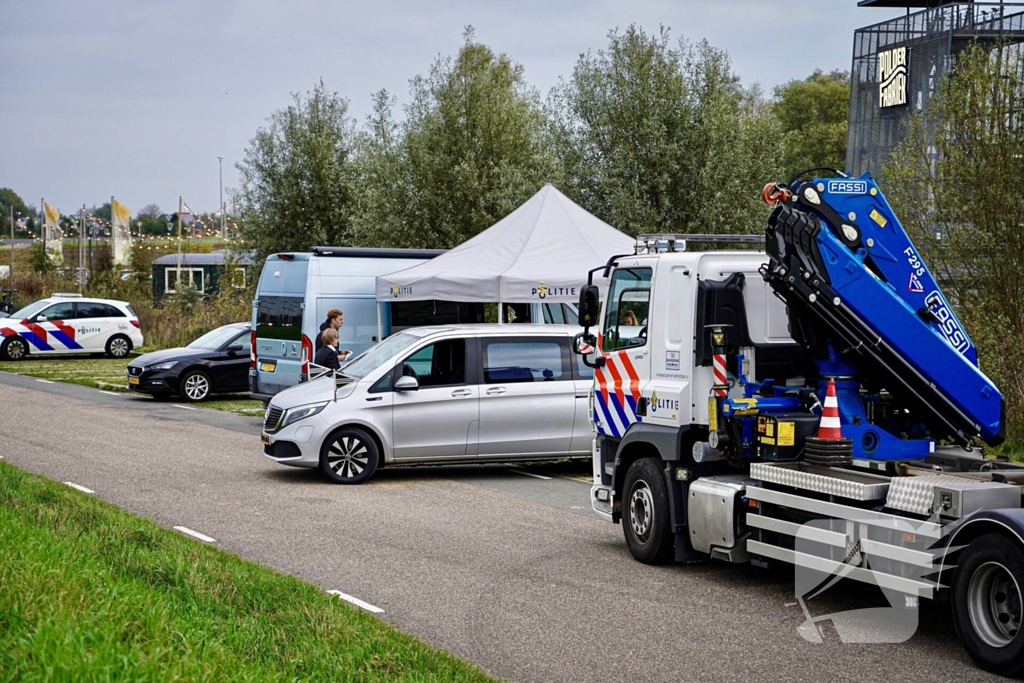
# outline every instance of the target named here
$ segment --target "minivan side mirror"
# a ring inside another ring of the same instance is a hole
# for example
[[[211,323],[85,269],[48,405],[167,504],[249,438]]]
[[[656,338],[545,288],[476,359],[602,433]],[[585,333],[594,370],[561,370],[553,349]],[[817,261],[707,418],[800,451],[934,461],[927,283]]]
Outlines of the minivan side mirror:
[[[237,353],[243,349],[243,345],[239,343],[235,343],[230,345],[226,348],[226,351],[231,354]]]
[[[419,388],[419,382],[415,377],[409,376],[402,376],[394,383],[394,390],[399,392],[410,391],[417,391]]]
[[[578,308],[578,321],[580,326],[585,327],[590,327],[598,324],[599,302],[599,290],[597,286],[592,284],[583,288],[581,292]]]

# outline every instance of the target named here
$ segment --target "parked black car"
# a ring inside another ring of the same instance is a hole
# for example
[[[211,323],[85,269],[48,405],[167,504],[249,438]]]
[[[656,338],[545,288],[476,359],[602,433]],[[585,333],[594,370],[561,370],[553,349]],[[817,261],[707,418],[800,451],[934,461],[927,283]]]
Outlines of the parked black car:
[[[128,389],[162,397],[178,394],[185,401],[202,401],[213,393],[248,392],[248,375],[250,364],[251,340],[249,323],[233,323],[213,330],[184,347],[147,353],[131,361],[127,368]]]

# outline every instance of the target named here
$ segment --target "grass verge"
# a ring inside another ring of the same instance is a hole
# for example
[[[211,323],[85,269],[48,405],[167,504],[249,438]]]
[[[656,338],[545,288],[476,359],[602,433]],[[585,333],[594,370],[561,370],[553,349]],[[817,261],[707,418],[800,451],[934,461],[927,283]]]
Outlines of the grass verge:
[[[286,576],[159,527],[70,488],[0,463],[0,602],[0,679],[12,681],[88,680],[235,681],[291,680],[372,681],[492,681],[476,667],[427,645],[293,577]]]
[[[64,382],[111,391],[127,392],[126,385],[126,368],[128,361],[105,358],[95,358],[87,356],[30,356],[26,360],[14,362],[0,360],[0,371],[59,382]],[[225,394],[216,396],[195,406],[227,411],[247,416],[262,416],[265,412],[260,401],[251,399],[245,394]]]

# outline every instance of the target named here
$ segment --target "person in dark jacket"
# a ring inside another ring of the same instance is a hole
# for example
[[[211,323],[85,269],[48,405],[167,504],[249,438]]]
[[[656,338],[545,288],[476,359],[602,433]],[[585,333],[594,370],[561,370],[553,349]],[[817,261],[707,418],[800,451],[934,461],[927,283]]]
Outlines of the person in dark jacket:
[[[344,313],[339,309],[330,309],[327,314],[327,318],[325,322],[320,325],[320,332],[316,337],[314,344],[315,354],[318,354],[324,344],[322,337],[323,332],[328,329],[332,329],[340,334],[339,330],[344,325]],[[339,352],[339,360],[343,361],[348,359],[351,354],[351,350],[343,350]]]
[[[315,354],[314,363],[320,366],[335,370],[340,369],[339,353],[337,349],[337,345],[339,337],[337,331],[332,328],[325,328],[320,335],[324,344]]]

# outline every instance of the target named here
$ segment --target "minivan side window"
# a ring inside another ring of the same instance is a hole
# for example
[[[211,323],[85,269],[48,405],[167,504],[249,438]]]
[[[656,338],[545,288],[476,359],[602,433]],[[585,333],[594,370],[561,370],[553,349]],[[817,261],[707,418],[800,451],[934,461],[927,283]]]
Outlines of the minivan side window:
[[[420,388],[466,384],[466,339],[450,339],[437,342],[421,349],[404,360],[402,367],[402,376],[414,376],[418,380]]]
[[[569,350],[567,341],[552,337],[546,338],[508,338],[482,339],[484,383],[489,384],[499,384],[567,380],[571,379],[569,364]]]
[[[609,289],[606,305],[606,316],[603,330],[602,349],[606,351],[643,346],[647,344],[647,329],[650,300],[652,273],[652,268],[620,268],[615,271]]]

